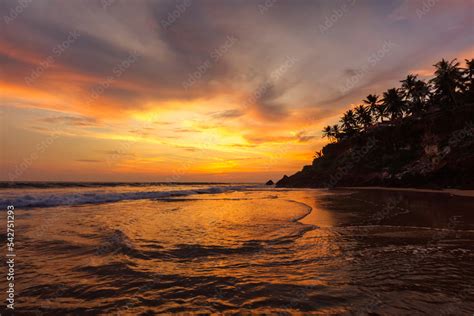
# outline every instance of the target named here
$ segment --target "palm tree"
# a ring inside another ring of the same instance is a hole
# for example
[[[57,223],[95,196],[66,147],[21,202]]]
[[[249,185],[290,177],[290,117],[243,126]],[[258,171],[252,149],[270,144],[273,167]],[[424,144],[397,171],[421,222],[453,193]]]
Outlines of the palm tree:
[[[412,100],[417,80],[417,75],[410,74],[408,75],[407,75],[406,79],[399,81],[402,83],[401,88],[402,91],[406,100]]]
[[[334,137],[335,137],[337,141],[338,140],[341,138],[341,132],[339,127],[340,126],[336,124],[334,125],[333,125],[332,129],[332,133]]]
[[[405,109],[405,103],[400,94],[398,89],[394,88],[392,88],[383,93],[383,103],[386,108],[386,112],[390,114],[391,116],[391,120],[392,120],[403,117],[403,112]]]
[[[464,71],[465,75],[466,73],[466,78],[469,82],[470,86],[471,84],[471,87],[474,79],[474,58],[472,59],[465,59],[466,65],[467,66]]]
[[[372,107],[372,106],[376,105],[380,101],[378,96],[374,94],[369,94],[363,101],[363,103]]]
[[[362,102],[369,106],[370,112],[374,115],[376,111],[376,107],[380,104],[379,96],[378,96],[374,94],[369,94]]]
[[[415,88],[418,80],[417,79],[417,75],[416,75],[411,74],[407,75],[406,79],[399,81],[402,83],[400,91],[406,103],[407,110],[411,113],[415,112],[417,112],[412,109],[415,105],[414,96]]]
[[[457,91],[463,89],[463,83],[464,79],[463,76],[462,71],[459,66],[459,61],[458,63],[456,58],[450,61],[443,59],[434,65],[436,68],[435,77],[429,81],[433,84],[436,96],[440,102],[445,103],[457,105],[456,95]]]
[[[417,80],[414,85],[412,92],[412,101],[409,110],[412,115],[417,115],[421,113],[427,106],[428,100],[431,94],[430,90],[430,86],[425,82],[421,80]]]
[[[361,125],[366,131],[372,124],[372,117],[369,108],[367,108],[363,105],[359,105],[359,106],[355,108],[356,119],[360,126]]]
[[[433,104],[457,104],[457,96],[463,97],[462,101],[468,103],[474,100],[474,59],[466,60],[466,68],[461,69],[456,59],[449,61],[443,59],[434,65],[436,68],[435,77],[428,82],[418,79],[418,75],[410,74],[401,82],[401,89],[394,88],[390,89],[383,93],[381,100],[377,94],[370,94],[364,99],[362,104],[345,112],[340,120],[341,125],[326,126],[323,130],[323,136],[338,141],[345,138],[354,136],[362,130],[366,130],[375,122],[379,121],[384,122],[384,118],[388,118],[392,121],[402,118],[408,113],[412,115],[418,115]]]
[[[333,136],[333,131],[330,125],[324,127],[322,133],[323,131],[323,133],[322,137],[324,138],[325,137],[331,140]]]
[[[370,112],[373,117],[373,121],[375,122],[379,121],[383,123],[384,122],[384,118],[387,116],[386,107],[381,101],[378,95],[373,94],[369,94],[363,101],[365,104],[369,105]]]
[[[341,120],[342,126],[342,128],[344,135],[350,137],[354,135],[357,131],[357,123],[356,118],[353,111],[351,110],[347,110],[344,114]]]
[[[380,122],[384,123],[384,118],[388,116],[388,113],[387,113],[385,104],[381,103],[379,104],[377,104],[372,110],[375,121],[378,121],[380,118]]]
[[[466,67],[464,71],[465,77],[466,85],[468,92],[468,94],[472,97],[474,97],[474,59],[465,59],[466,63]]]

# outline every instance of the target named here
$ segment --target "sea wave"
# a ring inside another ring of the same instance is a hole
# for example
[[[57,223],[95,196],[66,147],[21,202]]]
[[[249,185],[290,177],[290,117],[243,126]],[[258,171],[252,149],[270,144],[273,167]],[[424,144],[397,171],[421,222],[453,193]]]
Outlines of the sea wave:
[[[183,186],[198,185],[224,185],[227,183],[211,182],[77,182],[41,181],[0,181],[0,189],[21,189],[32,188],[39,189],[62,188],[89,188],[112,187],[121,187],[123,186],[130,187],[164,186],[177,185]]]
[[[110,192],[96,192],[92,191],[82,192],[57,192],[51,193],[39,192],[16,195],[13,197],[0,198],[0,205],[4,206],[9,205],[13,205],[17,208],[52,207],[66,205],[77,205],[97,203],[104,203],[117,202],[125,200],[160,199],[174,197],[183,197],[198,194],[217,194],[232,191],[245,190],[251,186],[209,186],[209,187],[189,189],[184,189],[140,191]]]

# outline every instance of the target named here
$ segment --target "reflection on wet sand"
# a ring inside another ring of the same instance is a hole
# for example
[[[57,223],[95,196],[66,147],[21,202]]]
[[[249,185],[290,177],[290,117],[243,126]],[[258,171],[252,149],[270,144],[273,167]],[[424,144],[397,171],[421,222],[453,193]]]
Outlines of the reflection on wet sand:
[[[129,314],[182,312],[189,313],[236,312],[240,311],[302,313],[312,312],[340,314],[356,313],[403,314],[409,310],[421,313],[440,311],[451,314],[465,314],[474,311],[472,299],[474,279],[474,219],[471,213],[473,202],[472,198],[422,193],[379,191],[334,190],[279,190],[252,189],[220,194],[206,194],[158,199],[19,210],[17,214],[19,268],[22,272],[17,279],[19,307],[23,311],[51,313],[78,313]]]

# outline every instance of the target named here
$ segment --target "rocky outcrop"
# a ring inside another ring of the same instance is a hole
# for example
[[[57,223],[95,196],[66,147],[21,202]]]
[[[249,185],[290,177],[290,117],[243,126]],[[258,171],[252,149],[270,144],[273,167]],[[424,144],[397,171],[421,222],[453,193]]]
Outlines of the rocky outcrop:
[[[291,176],[285,176],[277,182],[276,187],[326,187],[349,186],[386,186],[446,188],[444,187],[474,188],[474,106],[470,105],[459,108],[428,113],[418,117],[409,117],[397,122],[380,124],[361,134],[339,142],[326,145],[322,151],[322,156],[313,160],[311,165],[305,166],[302,170]]]

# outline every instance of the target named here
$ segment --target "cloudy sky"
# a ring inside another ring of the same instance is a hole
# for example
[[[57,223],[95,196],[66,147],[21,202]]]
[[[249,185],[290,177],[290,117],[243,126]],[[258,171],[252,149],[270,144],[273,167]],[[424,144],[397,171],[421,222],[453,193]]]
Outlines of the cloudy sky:
[[[416,73],[427,79],[432,73],[431,65],[442,58],[474,58],[474,2],[470,0],[386,0],[297,1],[293,0],[239,1],[205,0],[135,1],[113,0],[91,1],[2,0],[0,4],[0,31],[1,180],[202,181],[253,182],[279,178],[284,174],[291,174],[310,162],[315,151],[325,145],[320,132],[324,125],[336,123],[341,113],[370,93],[379,93],[396,85],[407,73]]]

